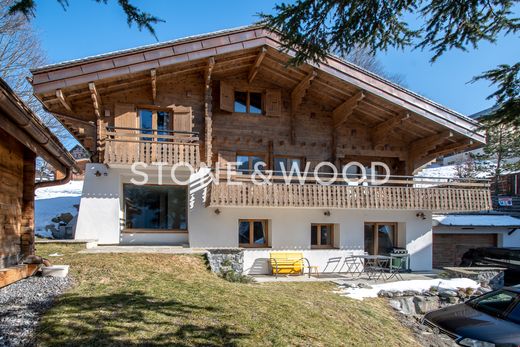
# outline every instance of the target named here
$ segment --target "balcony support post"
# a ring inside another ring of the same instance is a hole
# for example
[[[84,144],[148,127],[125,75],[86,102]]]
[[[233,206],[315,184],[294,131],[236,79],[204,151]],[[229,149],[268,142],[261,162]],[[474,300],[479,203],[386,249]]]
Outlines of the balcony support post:
[[[205,136],[205,163],[208,167],[212,167],[212,90],[211,86],[212,82],[212,72],[215,65],[215,60],[213,56],[208,59],[208,64],[204,76],[204,114]]]

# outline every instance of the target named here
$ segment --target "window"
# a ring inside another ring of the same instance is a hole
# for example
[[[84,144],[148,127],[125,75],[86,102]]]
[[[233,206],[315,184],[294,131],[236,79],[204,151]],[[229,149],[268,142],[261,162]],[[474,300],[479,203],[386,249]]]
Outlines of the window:
[[[508,311],[510,307],[515,301],[517,297],[517,294],[506,290],[501,290],[497,292],[493,292],[470,301],[470,305],[471,305],[476,309],[483,312],[496,316],[503,315]]]
[[[275,157],[274,160],[274,170],[276,175],[282,175],[281,170],[282,172],[282,164],[287,174],[291,172],[291,168],[294,166],[300,170],[301,172],[302,164],[303,160],[301,158],[283,157]]]
[[[253,220],[248,219],[246,220],[239,220],[239,243],[240,247],[268,247],[268,237],[267,220]]]
[[[255,114],[259,114],[259,115],[263,114],[263,102],[262,93],[258,92],[240,91],[234,91],[234,112]]]
[[[138,112],[139,122],[142,134],[155,134],[154,130],[157,130],[156,135],[170,135],[170,131],[172,128],[171,117],[171,113],[165,110],[149,109],[139,109]],[[162,138],[158,138],[157,141],[161,142],[168,141],[168,139]],[[152,138],[143,138],[143,140],[148,141],[152,141]]]
[[[311,224],[311,248],[333,248],[333,243],[334,224]]]
[[[126,229],[145,229],[168,230],[176,230],[187,231],[187,191],[185,187],[175,186],[153,186],[149,185],[139,186],[126,183],[123,187],[124,204],[125,226]]]
[[[364,245],[365,251],[372,255],[389,255],[397,245],[397,223],[365,223],[364,230]]]
[[[237,167],[237,171],[249,174],[253,173],[256,163],[261,162],[265,163],[265,159],[264,155],[260,154],[257,155],[253,154],[238,154],[236,157],[236,162],[238,163]],[[265,168],[265,166],[259,164],[259,168],[262,172]]]

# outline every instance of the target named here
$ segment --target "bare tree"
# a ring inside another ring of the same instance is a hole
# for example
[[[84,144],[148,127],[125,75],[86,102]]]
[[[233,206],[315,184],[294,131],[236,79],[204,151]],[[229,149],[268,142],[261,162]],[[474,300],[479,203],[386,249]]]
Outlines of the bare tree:
[[[371,51],[367,47],[357,46],[353,49],[343,58],[348,61],[361,67],[382,77],[402,86],[405,86],[405,77],[401,74],[392,74],[387,72],[383,65]]]
[[[10,86],[21,98],[40,118],[58,138],[66,138],[71,136],[69,133],[53,115],[44,111],[42,105],[34,96],[32,92],[32,87],[26,78],[30,73],[29,68],[42,65],[46,62],[46,58],[41,48],[40,43],[34,31],[22,13],[9,14],[9,8],[16,1],[12,0],[0,0],[0,77],[7,82]],[[45,166],[45,163],[40,164]]]

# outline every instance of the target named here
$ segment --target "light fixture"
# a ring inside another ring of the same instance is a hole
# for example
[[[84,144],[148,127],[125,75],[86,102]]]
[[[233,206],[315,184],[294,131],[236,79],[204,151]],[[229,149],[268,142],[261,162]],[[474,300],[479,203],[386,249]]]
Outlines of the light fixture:
[[[331,214],[331,212],[329,211],[325,211],[324,214],[326,216],[330,216]]]
[[[219,208],[218,208],[214,210],[214,213],[217,215],[219,215],[221,212]]]
[[[426,220],[426,216],[425,216],[424,212],[418,212],[416,215],[416,217],[422,219],[422,220]]]

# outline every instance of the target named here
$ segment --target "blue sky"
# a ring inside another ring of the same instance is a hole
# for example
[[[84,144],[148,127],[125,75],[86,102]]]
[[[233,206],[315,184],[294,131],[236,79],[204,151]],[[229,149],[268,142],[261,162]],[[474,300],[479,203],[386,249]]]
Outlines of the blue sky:
[[[493,102],[485,99],[492,91],[485,82],[466,84],[472,77],[501,63],[513,63],[520,60],[520,37],[509,36],[499,40],[496,44],[482,43],[478,49],[467,52],[455,51],[448,52],[433,64],[429,63],[430,53],[410,50],[401,51],[391,50],[377,55],[389,73],[403,75],[408,88],[446,106],[464,114],[471,114],[491,106]],[[37,16],[32,22],[42,40],[42,47],[46,52],[49,64],[157,42],[147,31],[140,32],[135,26],[129,28],[126,23],[126,17],[114,0],[110,0],[108,5],[97,4],[94,0],[73,0],[65,13],[57,1],[49,0],[39,0],[37,4]],[[258,1],[217,1],[133,0],[134,4],[166,21],[156,26],[158,38],[162,41],[254,23],[257,19],[256,12],[270,12],[277,1],[266,0]]]

